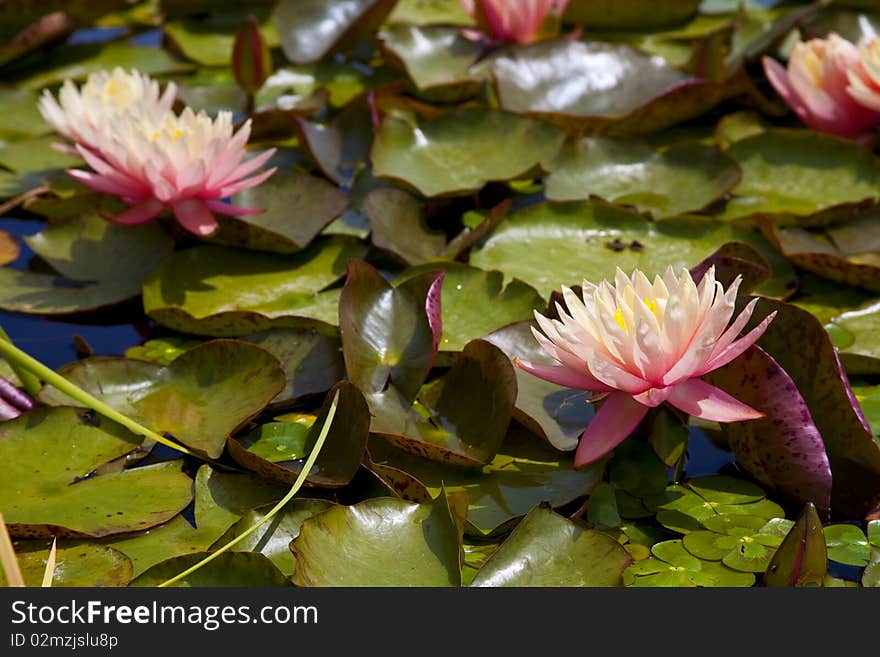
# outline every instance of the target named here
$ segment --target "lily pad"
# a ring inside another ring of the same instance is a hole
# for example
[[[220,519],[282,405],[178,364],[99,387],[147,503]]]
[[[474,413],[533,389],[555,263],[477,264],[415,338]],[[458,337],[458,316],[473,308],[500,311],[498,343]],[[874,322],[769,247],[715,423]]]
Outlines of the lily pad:
[[[127,359],[143,360],[167,366],[188,350],[198,345],[202,341],[178,337],[165,337],[149,340],[142,344],[127,349],[124,355]]]
[[[338,586],[460,586],[463,559],[461,526],[457,518],[458,498],[441,494],[433,504],[415,504],[392,498],[371,499],[350,507],[333,507],[303,522],[298,537],[290,544],[297,561],[292,581],[299,586],[333,587]]]
[[[284,254],[296,253],[310,244],[326,226],[343,213],[347,206],[347,198],[336,186],[320,178],[296,172],[277,172],[259,186],[240,192],[232,201],[241,207],[265,209],[263,213],[250,217],[233,218],[223,217],[219,219],[220,227],[209,241],[216,244]]]
[[[726,152],[739,163],[743,175],[725,212],[726,216],[737,217],[771,214],[800,217],[799,223],[821,224],[837,214],[852,212],[853,207],[864,202],[875,203],[880,182],[880,160],[869,151],[851,141],[807,130],[773,129],[735,143]]]
[[[417,265],[442,257],[447,247],[446,235],[442,232],[431,230],[426,224],[421,205],[416,198],[404,190],[390,188],[373,190],[365,198],[362,206],[369,217],[372,231],[372,241],[375,246],[390,252],[397,256],[407,264]]]
[[[93,544],[61,541],[57,548],[54,574],[51,583],[51,587],[117,587],[126,586],[132,578],[132,564],[130,559],[122,553],[112,548]],[[45,541],[22,541],[15,545],[16,555],[27,587],[41,587],[51,544]],[[0,570],[0,586],[7,586],[4,574]]]
[[[608,534],[588,529],[555,513],[551,509],[539,506],[533,510],[519,523],[510,536],[479,570],[471,586],[488,587],[516,587],[533,586],[537,587],[570,586],[605,587],[621,585],[621,573],[633,561],[625,549]]]
[[[552,174],[545,180],[547,198],[553,201],[586,200],[596,196],[619,205],[629,205],[658,217],[666,217],[702,210],[721,198],[739,182],[740,172],[736,162],[714,147],[693,143],[680,143],[658,152],[646,144],[634,141],[599,139],[585,139],[567,145],[558,159],[551,163]]]
[[[79,157],[56,151],[51,148],[52,144],[62,141],[57,136],[46,136],[15,142],[11,144],[0,146],[0,165],[6,168],[19,173],[35,172],[50,169],[59,169],[75,167],[83,164],[83,160]]]
[[[257,17],[259,28],[268,47],[273,48],[280,44],[274,23],[270,19],[268,8],[262,11],[250,7],[236,12],[211,13],[204,17],[170,21],[165,23],[163,27],[165,34],[179,51],[190,60],[205,66],[225,67],[231,64],[233,47],[236,34],[249,12]]]
[[[269,558],[257,552],[226,552],[199,569],[173,584],[176,587],[253,587],[257,588],[291,586],[290,582]],[[210,552],[200,552],[195,554],[173,557],[153,566],[132,581],[130,587],[155,587],[185,571],[208,556]]]
[[[667,0],[660,4],[647,0],[630,0],[626,2],[611,0],[573,0],[567,5],[564,15],[566,21],[580,24],[594,30],[610,30],[615,31],[655,29],[682,22],[693,15],[701,4],[701,0]]]
[[[740,91],[738,79],[721,84],[689,76],[671,65],[661,57],[643,52],[628,45],[560,39],[509,50],[493,59],[492,72],[501,108],[546,120],[566,128],[567,132],[582,135],[629,135],[655,132],[685,120],[701,115],[724,99]]]
[[[394,7],[396,0],[280,0],[274,11],[274,19],[280,42],[286,56],[290,61],[300,64],[318,61],[332,50],[354,42],[382,23]]]
[[[20,252],[20,248],[18,242],[10,235],[4,231],[0,231],[0,266],[4,266],[18,259]]]
[[[310,428],[304,442],[308,451],[312,448],[323,426],[336,392],[339,391],[339,400],[335,418],[328,433],[325,445],[318,457],[306,481],[307,484],[325,487],[340,487],[350,483],[360,466],[367,443],[370,427],[370,414],[362,393],[354,385],[342,381],[329,391],[315,421]],[[258,432],[230,439],[228,446],[230,454],[236,462],[265,478],[287,484],[292,484],[300,474],[305,460],[302,456],[279,462],[266,458],[278,444],[271,435]]]
[[[194,511],[194,524],[182,515],[177,515],[166,523],[140,532],[103,539],[103,543],[125,553],[135,565],[133,575],[137,576],[158,563],[173,557],[205,551],[248,511],[278,500],[287,492],[285,488],[265,481],[251,475],[222,473],[214,470],[209,465],[203,465],[196,474],[194,485],[195,506]]]
[[[435,24],[452,25],[472,25],[473,21],[464,10],[459,0],[399,0],[388,19],[389,24],[399,23],[417,25],[431,25]]]
[[[369,449],[372,469],[393,488],[409,499],[429,499],[438,494],[444,486],[448,492],[465,492],[468,496],[468,533],[497,535],[502,533],[539,503],[546,501],[555,509],[588,494],[601,479],[604,462],[577,471],[572,467],[573,456],[562,454],[550,448],[522,429],[513,427],[508,434],[500,451],[490,463],[481,470],[465,469],[447,466],[400,451],[380,438],[371,439]]]
[[[547,382],[516,367],[517,395],[512,417],[558,450],[570,451],[576,448],[579,437],[594,415],[593,406],[587,401],[592,393],[579,390],[569,389]],[[486,336],[485,340],[497,346],[512,360],[517,357],[527,361],[548,364],[555,363],[538,344],[531,331],[532,322],[524,321],[502,328]]]
[[[427,271],[439,270],[445,273],[441,289],[442,299],[442,333],[440,341],[440,351],[460,352],[469,341],[480,338],[501,327],[532,317],[534,310],[544,310],[546,304],[534,288],[516,279],[503,286],[503,274],[499,271],[485,271],[462,263],[450,262],[436,262],[409,269],[400,274],[394,281],[398,285]]]
[[[30,90],[3,87],[0,91],[0,113],[4,118],[3,124],[0,128],[0,139],[12,141],[40,135],[48,132],[52,129],[42,118],[38,110],[38,95]]]
[[[430,120],[417,124],[396,116],[388,116],[378,129],[371,153],[375,176],[402,183],[425,196],[461,195],[477,191],[489,182],[510,180],[524,176],[555,156],[562,144],[564,136],[560,130],[548,124],[492,109],[457,109]]]
[[[825,536],[827,550],[829,559],[843,564],[861,567],[865,566],[869,563],[871,552],[871,545],[863,532],[858,526],[849,524],[826,525],[823,529]]]
[[[684,547],[681,540],[670,540],[653,545],[651,551],[653,556],[630,565],[624,572],[624,582],[626,586],[647,587],[751,587],[755,581],[754,575],[750,573],[735,571],[715,561],[702,560],[688,552]]]
[[[169,433],[184,444],[213,458],[220,457],[228,436],[262,410],[285,387],[285,377],[279,363],[269,352],[254,345],[230,340],[218,340],[197,345],[176,359],[167,367],[147,362],[113,358],[98,358],[79,361],[60,370],[61,375],[102,399],[112,407],[158,432]],[[77,403],[50,387],[41,393],[41,401],[56,405]]]
[[[60,315],[93,310],[115,304],[139,295],[143,281],[157,268],[162,260],[173,249],[173,240],[156,224],[128,227],[112,224],[92,214],[51,225],[36,235],[26,238],[27,244],[57,271],[58,275],[0,268],[0,310],[49,315]]]
[[[317,241],[300,253],[290,256],[241,251],[215,246],[202,246],[174,252],[144,284],[144,307],[147,314],[159,323],[182,332],[227,337],[246,335],[280,325],[318,327],[336,323],[338,292],[322,292],[343,276],[347,259],[364,255],[366,248],[355,239],[336,237]]]
[[[733,570],[744,572],[764,573],[783,538],[795,523],[779,518],[767,521],[763,518],[746,515],[729,515],[723,514],[706,519],[703,523],[707,529],[688,533],[682,540],[684,547],[693,555],[705,560],[720,561]]]
[[[808,502],[804,510],[779,547],[765,572],[762,582],[765,587],[811,587],[822,586],[827,572],[827,553],[824,534],[820,520],[813,505]]]
[[[152,527],[168,520],[187,506],[192,498],[191,481],[181,470],[181,463],[169,462],[101,474],[97,472],[103,465],[136,449],[142,441],[120,426],[90,412],[71,408],[41,408],[0,424],[0,457],[8,470],[0,485],[0,505],[12,535],[26,538],[103,536]]]
[[[633,212],[596,202],[572,202],[556,204],[543,203],[515,212],[502,223],[472,252],[470,263],[485,270],[497,269],[530,284],[546,298],[563,285],[579,285],[585,276],[594,281],[604,278],[612,280],[617,266],[627,272],[639,268],[650,276],[661,273],[670,265],[678,269],[694,267],[726,242],[743,242],[757,248],[773,266],[774,277],[759,290],[772,294],[785,294],[787,282],[794,276],[791,268],[759,234],[727,224],[695,218],[683,218],[651,223]]]
[[[758,347],[753,347],[727,366],[706,375],[706,380],[742,402],[763,413],[764,417],[746,422],[724,423],[722,431],[739,463],[759,481],[798,503],[813,502],[823,517],[829,517],[832,489],[832,474],[824,443],[807,405],[794,382],[772,357]]]

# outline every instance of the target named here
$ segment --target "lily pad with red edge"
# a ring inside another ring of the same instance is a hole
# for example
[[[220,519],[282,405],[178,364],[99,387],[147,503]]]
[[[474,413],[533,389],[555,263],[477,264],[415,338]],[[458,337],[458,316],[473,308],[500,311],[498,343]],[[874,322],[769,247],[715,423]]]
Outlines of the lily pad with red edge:
[[[534,288],[514,278],[505,285],[501,271],[485,271],[462,263],[452,262],[435,262],[408,269],[396,276],[395,285],[429,270],[439,270],[445,273],[441,289],[442,299],[442,333],[439,347],[442,352],[458,352],[471,340],[483,337],[501,327],[533,317],[533,311],[545,309],[546,304]]]
[[[444,486],[451,492],[464,491],[468,495],[467,533],[479,536],[504,534],[523,516],[539,503],[546,501],[554,508],[558,508],[588,494],[601,479],[606,463],[601,462],[580,470],[573,470],[573,457],[554,450],[521,427],[513,425],[500,450],[488,465],[479,470],[454,467],[409,454],[393,447],[384,439],[377,437],[371,439],[369,449],[371,460],[367,465],[404,498],[423,501],[437,495]]]
[[[219,472],[204,464],[196,473],[194,484],[194,524],[183,515],[177,515],[167,522],[147,530],[114,536],[101,540],[102,544],[115,548],[129,557],[133,563],[135,577],[159,562],[177,556],[205,551],[228,529],[248,511],[281,499],[288,489],[249,474],[236,474]]]
[[[26,244],[56,272],[51,273],[0,268],[0,310],[43,315],[65,315],[91,311],[115,305],[138,296],[144,281],[173,249],[173,240],[155,223],[132,227],[119,226],[92,214],[50,225],[39,233],[25,238]]]
[[[481,567],[471,586],[496,587],[528,587],[577,586],[602,587],[621,586],[621,573],[633,561],[625,549],[613,538],[607,534],[586,528],[580,524],[557,514],[547,507],[539,506],[528,513],[511,534]]]
[[[807,405],[793,380],[771,356],[758,347],[754,346],[728,365],[705,375],[705,380],[717,386],[740,401],[763,413],[764,417],[754,420],[721,424],[721,430],[740,464],[761,483],[800,503],[813,502],[821,516],[827,518],[830,512],[832,489],[832,472],[823,439]]]
[[[168,433],[185,445],[213,458],[220,457],[228,436],[267,406],[285,386],[285,375],[278,360],[267,351],[251,344],[229,340],[217,340],[198,345],[177,358],[167,367],[148,362],[115,358],[94,358],[76,362],[60,370],[61,375],[96,396],[115,409],[137,420],[158,433]],[[75,401],[50,386],[40,393],[40,401],[54,405],[79,405]]]
[[[827,572],[827,555],[826,544],[821,522],[812,503],[807,503],[803,511],[779,547],[767,568],[762,580],[762,585],[770,587],[813,587],[822,586]]]
[[[5,465],[6,475],[0,482],[0,504],[11,536],[23,538],[72,537],[100,537],[154,527],[176,516],[192,500],[191,481],[181,470],[182,462],[168,462],[100,473],[102,466],[135,450],[143,441],[122,427],[91,412],[72,408],[41,408],[0,424],[0,457]]]
[[[725,99],[743,92],[746,85],[741,77],[718,83],[689,76],[671,65],[661,57],[649,54],[624,44],[560,39],[509,50],[493,58],[492,73],[501,109],[546,120],[562,127],[570,134],[619,136],[651,133],[701,115]]]
[[[351,482],[358,470],[364,455],[370,428],[370,413],[363,395],[357,387],[347,382],[340,382],[329,391],[304,441],[306,452],[310,452],[323,426],[336,392],[340,392],[336,415],[328,433],[325,444],[306,480],[307,485],[334,488],[342,487]],[[244,436],[231,437],[228,442],[229,453],[236,462],[266,479],[291,485],[301,473],[305,461],[304,457],[277,462],[268,458],[262,442],[271,441],[271,436],[257,432]]]
[[[52,588],[69,587],[119,587],[126,586],[132,578],[133,569],[131,560],[121,552],[112,548],[93,544],[70,541],[60,541],[57,546],[55,568],[51,583]],[[19,541],[14,544],[15,553],[25,581],[27,587],[41,587],[52,541],[41,541]],[[9,586],[1,569],[0,570],[0,586]]]
[[[733,570],[716,561],[702,560],[689,553],[680,539],[664,541],[651,547],[652,557],[634,563],[624,571],[623,578],[625,586],[648,587],[750,587],[756,582],[753,574]]]
[[[880,501],[880,446],[874,437],[850,388],[847,376],[840,363],[836,348],[820,322],[807,311],[785,302],[761,298],[757,304],[748,330],[773,310],[778,313],[758,343],[789,375],[806,402],[824,443],[833,478],[831,505],[832,512],[847,517],[860,517]]]
[[[221,554],[208,563],[170,586],[179,587],[197,587],[201,588],[214,587],[288,587],[292,584],[269,558],[258,552],[236,552],[232,551]],[[131,582],[130,587],[155,587],[177,576],[209,556],[211,552],[199,552],[192,554],[172,557],[151,567]]]
[[[374,174],[379,178],[401,184],[427,197],[461,195],[477,191],[491,181],[507,181],[525,176],[549,162],[562,146],[564,135],[558,128],[545,123],[495,109],[465,108],[454,110],[420,123],[397,115],[388,115],[377,130],[371,153]]]
[[[297,561],[292,581],[298,586],[334,587],[339,586],[460,586],[463,557],[460,495],[441,493],[432,504],[416,504],[393,498],[370,499],[350,507],[335,506],[304,521],[290,546]]]
[[[274,20],[281,46],[287,59],[298,64],[316,62],[333,50],[353,43],[362,37],[366,37],[381,24],[395,6],[397,0],[281,0],[274,9]]]
[[[296,172],[277,172],[260,186],[243,191],[234,197],[233,204],[246,208],[263,209],[262,213],[252,216],[239,218],[219,217],[220,228],[208,240],[214,244],[285,254],[296,253],[309,245],[325,227],[344,212],[347,206],[346,196],[334,185],[321,178]]]
[[[658,151],[639,141],[600,139],[585,139],[568,143],[556,160],[550,163],[551,173],[545,180],[547,199],[554,201],[587,200],[595,196],[620,205],[632,206],[656,217],[668,217],[702,210],[722,198],[739,182],[740,172],[737,163],[714,146],[683,142]]]
[[[164,260],[159,268],[143,285],[144,308],[147,315],[162,325],[186,333],[224,337],[244,336],[274,327],[315,328],[330,333],[337,320],[338,290],[326,290],[344,275],[347,259],[364,255],[366,247],[357,240],[343,237],[315,240],[306,250],[287,256],[238,250],[216,246],[200,246],[176,252]]]

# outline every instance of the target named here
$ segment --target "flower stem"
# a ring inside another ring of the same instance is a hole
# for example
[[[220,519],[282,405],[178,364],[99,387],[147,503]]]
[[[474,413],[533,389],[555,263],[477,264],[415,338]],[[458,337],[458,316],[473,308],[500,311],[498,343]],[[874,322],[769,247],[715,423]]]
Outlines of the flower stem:
[[[230,549],[268,522],[297,494],[308,476],[325,442],[335,416],[340,394],[337,389],[327,415],[317,440],[311,452],[306,460],[300,473],[289,492],[261,519],[241,534],[191,567],[172,578],[158,585],[160,587],[167,587],[179,581],[202,567]]]
[[[21,367],[15,362],[8,361],[11,368],[20,381],[24,390],[34,399],[40,391],[41,385],[39,378],[27,370]],[[0,341],[13,342],[5,332],[0,326]]]
[[[8,361],[10,365],[19,367],[85,406],[125,427],[135,434],[150,439],[167,446],[175,450],[202,460],[206,460],[185,447],[170,440],[120,413],[44,365],[5,339],[0,339],[0,355]]]

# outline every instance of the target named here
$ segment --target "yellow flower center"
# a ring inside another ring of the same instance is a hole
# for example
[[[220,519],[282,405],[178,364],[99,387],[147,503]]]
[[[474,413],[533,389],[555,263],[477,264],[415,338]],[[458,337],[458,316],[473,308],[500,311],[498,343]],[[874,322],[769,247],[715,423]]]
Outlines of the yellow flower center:
[[[620,304],[618,305],[614,314],[613,317],[617,324],[627,333],[629,332],[623,314]],[[643,297],[643,301],[655,317],[657,316],[657,305],[655,300],[647,297]]]

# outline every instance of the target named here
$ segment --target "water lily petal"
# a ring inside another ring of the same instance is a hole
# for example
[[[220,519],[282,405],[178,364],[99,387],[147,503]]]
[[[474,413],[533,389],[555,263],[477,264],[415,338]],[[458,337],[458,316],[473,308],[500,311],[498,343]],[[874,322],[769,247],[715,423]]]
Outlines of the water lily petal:
[[[144,223],[153,219],[161,213],[164,207],[162,203],[155,199],[151,198],[126,210],[118,215],[104,217],[113,222],[125,225],[134,225]]]
[[[603,458],[632,433],[650,409],[634,400],[632,396],[622,393],[612,393],[605,400],[580,438],[574,461],[574,468],[581,468]]]
[[[211,234],[217,229],[218,225],[211,211],[203,201],[194,199],[179,202],[173,205],[174,213],[178,220],[185,229],[199,236],[206,236]]]
[[[568,388],[572,388],[595,392],[609,392],[615,390],[590,375],[579,373],[565,366],[557,366],[534,363],[516,358],[513,363],[518,367],[546,381]]]
[[[757,419],[764,416],[760,412],[740,402],[722,390],[699,379],[694,378],[676,386],[668,399],[669,403],[688,414],[702,419],[719,422],[730,422]]]

